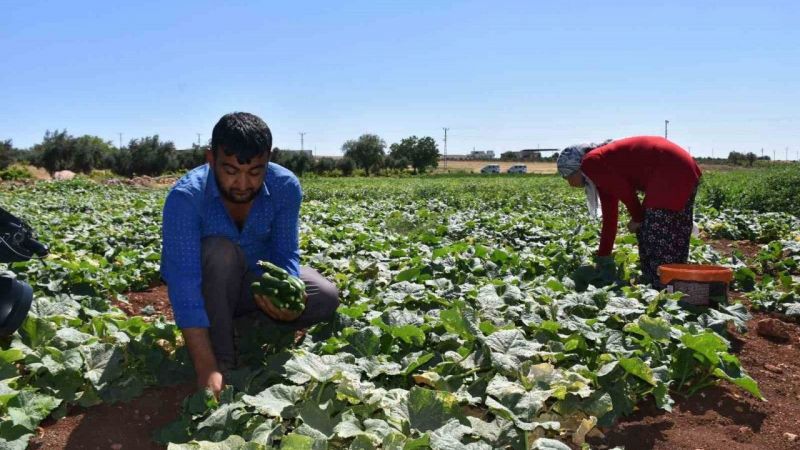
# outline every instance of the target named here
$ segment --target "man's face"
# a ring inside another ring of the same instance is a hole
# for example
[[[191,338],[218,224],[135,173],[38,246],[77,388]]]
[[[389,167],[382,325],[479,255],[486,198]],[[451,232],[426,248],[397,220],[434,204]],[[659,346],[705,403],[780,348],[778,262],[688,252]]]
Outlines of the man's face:
[[[206,154],[207,160],[214,171],[218,187],[222,196],[227,200],[233,203],[244,204],[251,202],[263,187],[266,167],[269,157],[269,152],[253,158],[245,164],[240,164],[235,155],[226,155],[223,148],[219,148],[215,154],[209,149]]]

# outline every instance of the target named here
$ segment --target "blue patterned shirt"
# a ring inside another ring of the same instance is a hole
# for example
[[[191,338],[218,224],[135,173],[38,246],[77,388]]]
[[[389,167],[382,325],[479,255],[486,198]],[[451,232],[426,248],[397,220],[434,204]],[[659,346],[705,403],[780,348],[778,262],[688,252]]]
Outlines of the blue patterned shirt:
[[[180,328],[209,327],[209,321],[205,308],[202,292],[201,241],[204,237],[219,236],[227,238],[240,246],[245,254],[249,270],[258,274],[262,273],[256,262],[261,259],[268,260],[295,275],[299,275],[299,255],[298,240],[299,212],[303,193],[298,180],[292,172],[277,164],[269,163],[263,189],[257,194],[241,231],[236,225],[225,208],[213,173],[208,164],[193,169],[175,184],[166,198],[163,213],[161,269],[162,278],[166,281],[176,323]]]

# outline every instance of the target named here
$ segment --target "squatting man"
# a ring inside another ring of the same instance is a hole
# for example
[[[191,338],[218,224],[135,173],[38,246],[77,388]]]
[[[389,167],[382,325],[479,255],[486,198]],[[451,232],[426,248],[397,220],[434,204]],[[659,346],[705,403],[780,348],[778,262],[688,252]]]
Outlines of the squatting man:
[[[196,371],[198,386],[219,394],[224,384],[224,374],[237,366],[234,332],[235,318],[255,315],[268,326],[280,324],[299,329],[331,318],[339,304],[337,288],[314,269],[299,266],[299,212],[303,194],[297,177],[287,169],[269,162],[272,143],[271,131],[263,120],[253,114],[237,112],[224,115],[213,129],[210,149],[206,153],[207,163],[190,171],[173,186],[164,202],[163,217],[161,274],[166,283],[176,323],[181,330]],[[250,287],[252,282],[258,280],[263,271],[258,264],[259,260],[269,261],[306,283],[303,312],[277,308],[268,296],[252,294]]]

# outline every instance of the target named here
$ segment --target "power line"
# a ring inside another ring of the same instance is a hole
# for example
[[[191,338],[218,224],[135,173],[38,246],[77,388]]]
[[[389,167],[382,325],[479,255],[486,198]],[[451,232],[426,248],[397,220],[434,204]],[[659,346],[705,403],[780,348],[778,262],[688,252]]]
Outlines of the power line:
[[[447,133],[449,129],[450,128],[444,127],[443,126],[444,134],[444,168],[446,171],[447,167]]]

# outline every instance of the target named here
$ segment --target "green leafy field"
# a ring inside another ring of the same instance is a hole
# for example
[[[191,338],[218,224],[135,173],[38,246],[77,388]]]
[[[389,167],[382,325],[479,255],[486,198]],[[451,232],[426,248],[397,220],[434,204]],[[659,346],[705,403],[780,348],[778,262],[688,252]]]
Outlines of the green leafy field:
[[[153,436],[173,448],[368,448],[413,449],[567,448],[563,441],[579,447],[592,427],[609,425],[650,395],[667,411],[676,396],[689,395],[723,379],[760,398],[757,385],[741,368],[725,336],[727,323],[742,328],[749,315],[741,303],[706,311],[688,310],[677,303],[679,295],[660,294],[635,283],[637,256],[634,236],[619,235],[614,260],[594,268],[591,256],[597,245],[598,225],[587,220],[582,193],[554,177],[463,177],[399,179],[305,179],[301,232],[303,263],[316,268],[340,287],[342,303],[335,321],[313,328],[298,345],[291,333],[254,327],[240,338],[246,366],[233,372],[219,401],[201,392],[185,400],[181,418]],[[128,317],[108,302],[111,298],[158,283],[160,215],[166,190],[103,185],[80,181],[2,187],[0,204],[29,220],[53,250],[49,259],[13,265],[12,269],[37,290],[33,310],[20,331],[0,345],[0,447],[23,449],[41,419],[64,416],[69,406],[131,400],[147,386],[192,381],[193,372],[174,325],[153,317]],[[728,265],[736,269],[735,289],[749,291],[754,306],[800,316],[799,219],[785,213],[763,214],[699,207],[698,220],[707,237],[751,240],[765,245],[755,261],[722,257],[699,239],[692,243],[691,260]]]

